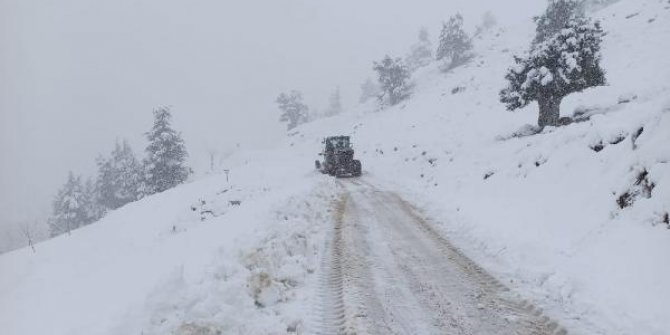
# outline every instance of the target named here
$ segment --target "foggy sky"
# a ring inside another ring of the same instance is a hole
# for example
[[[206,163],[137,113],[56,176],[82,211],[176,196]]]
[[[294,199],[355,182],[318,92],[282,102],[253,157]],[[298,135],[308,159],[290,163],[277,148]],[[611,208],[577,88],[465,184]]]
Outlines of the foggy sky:
[[[142,155],[145,142],[142,134],[150,128],[153,108],[165,105],[173,107],[175,128],[182,131],[195,170],[204,170],[208,163],[207,151],[227,152],[238,143],[244,148],[267,147],[285,134],[285,125],[279,123],[274,98],[282,91],[295,88],[303,91],[309,106],[324,109],[329,93],[337,86],[341,87],[345,109],[357,100],[361,82],[372,75],[371,63],[386,54],[404,56],[421,26],[427,27],[435,45],[441,21],[458,11],[462,13],[470,32],[485,10],[493,10],[499,21],[518,19],[514,11],[522,7],[525,12],[538,12],[544,4],[539,0],[499,1],[495,0],[417,0],[413,1],[361,0],[319,1],[312,0],[180,1],[0,0],[0,229],[22,220],[43,219],[50,212],[50,199],[65,180],[69,170],[86,175],[95,174],[95,156],[112,150],[116,139],[128,139],[138,155]]]

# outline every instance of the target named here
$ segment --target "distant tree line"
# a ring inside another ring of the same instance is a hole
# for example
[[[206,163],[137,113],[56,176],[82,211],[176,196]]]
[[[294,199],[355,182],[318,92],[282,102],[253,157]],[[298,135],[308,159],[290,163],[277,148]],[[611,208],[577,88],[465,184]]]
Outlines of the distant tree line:
[[[149,132],[145,133],[149,143],[144,151],[146,155],[141,161],[137,158],[126,141],[118,142],[108,156],[99,156],[96,160],[98,171],[96,176],[85,180],[71,172],[53,201],[53,213],[48,222],[51,236],[56,236],[99,220],[109,211],[119,208],[126,204],[152,194],[162,192],[183,183],[193,171],[186,165],[187,151],[180,133],[174,130],[171,125],[171,113],[168,107],[160,107],[153,112],[154,120],[153,126]]]
[[[441,61],[443,71],[447,71],[453,68],[466,63],[471,57],[472,39],[465,31],[463,27],[463,17],[457,13],[443,24],[437,46],[433,52],[434,48],[430,40],[428,31],[424,28],[419,29],[418,40],[410,49],[408,55],[403,58],[386,55],[379,61],[375,61],[372,68],[378,77],[376,83],[368,79],[361,87],[361,96],[359,100],[362,104],[372,98],[376,98],[381,106],[394,106],[408,98],[411,94],[412,87],[411,80],[411,74],[415,71],[430,64],[434,61]],[[485,23],[478,30],[488,29],[495,24],[495,20],[489,12],[485,18]]]
[[[600,66],[600,47],[604,33],[599,22],[594,22],[585,15],[588,10],[605,6],[618,0],[548,0],[547,8],[543,14],[535,18],[536,32],[527,55],[514,57],[515,65],[506,73],[507,87],[501,90],[499,99],[510,110],[522,108],[535,101],[539,104],[538,127],[557,126],[570,121],[560,118],[560,103],[565,96],[588,88],[605,84],[605,72]],[[381,107],[397,105],[411,96],[413,85],[411,81],[412,73],[436,61],[440,62],[439,66],[442,71],[447,72],[468,62],[473,56],[473,38],[464,30],[464,18],[457,12],[442,24],[437,46],[433,48],[428,31],[424,28],[420,29],[417,42],[413,44],[405,58],[386,55],[379,61],[374,61],[372,68],[376,75],[376,81],[368,78],[361,86],[360,104],[376,97]],[[286,129],[290,130],[314,118],[315,112],[310,118],[309,109],[302,99],[302,93],[294,90],[287,93],[281,93],[276,101],[281,112],[280,121],[288,123]],[[472,36],[479,36],[496,25],[496,20],[491,12],[486,12]],[[332,95],[325,116],[337,115],[342,110],[338,88]]]
[[[408,98],[411,94],[412,87],[411,78],[411,73],[437,60],[443,62],[443,67],[445,71],[465,63],[471,56],[472,43],[471,38],[463,29],[463,18],[460,14],[456,14],[443,24],[438,45],[435,51],[429,37],[428,31],[424,28],[420,29],[417,42],[411,47],[407,57],[393,57],[386,55],[379,61],[375,61],[372,68],[376,74],[377,78],[376,82],[370,79],[364,82],[361,89],[360,103],[364,103],[372,98],[376,98],[382,106],[394,106]],[[280,93],[275,101],[280,112],[280,122],[285,122],[288,131],[319,116],[315,109],[310,112],[310,108],[305,104],[301,91],[296,90]],[[328,117],[337,115],[343,111],[341,100],[340,91],[338,87],[330,96],[329,103],[325,113],[321,116]],[[489,12],[484,18],[484,23],[477,31],[488,29],[495,24],[495,20]]]
[[[302,92],[296,90],[292,90],[288,92],[282,92],[275,100],[280,111],[280,122],[286,122],[287,130],[290,131],[299,125],[313,120],[319,117],[331,117],[340,114],[343,110],[341,99],[340,87],[336,87],[329,97],[329,102],[323,114],[319,114],[314,107],[312,111],[303,100]]]
[[[560,119],[560,103],[565,96],[593,87],[605,84],[605,71],[600,67],[602,38],[604,33],[600,24],[587,17],[587,12],[610,4],[618,0],[549,0],[544,14],[534,18],[536,25],[536,32],[529,51],[526,56],[514,56],[515,65],[507,72],[506,78],[508,85],[500,93],[500,100],[510,110],[522,108],[534,101],[538,102],[539,108],[538,127],[555,126],[572,122],[567,118]],[[373,69],[377,75],[377,81],[367,80],[361,87],[360,103],[364,103],[372,98],[377,98],[381,106],[394,106],[411,96],[412,85],[410,81],[412,72],[428,65],[433,61],[439,61],[442,71],[447,71],[464,64],[472,58],[473,38],[466,33],[463,27],[463,17],[457,13],[444,22],[434,54],[428,33],[425,28],[420,29],[418,42],[412,45],[409,53],[404,59],[387,55],[380,61],[373,63]],[[491,12],[485,12],[481,23],[476,27],[475,36],[479,35],[495,26],[497,21]]]

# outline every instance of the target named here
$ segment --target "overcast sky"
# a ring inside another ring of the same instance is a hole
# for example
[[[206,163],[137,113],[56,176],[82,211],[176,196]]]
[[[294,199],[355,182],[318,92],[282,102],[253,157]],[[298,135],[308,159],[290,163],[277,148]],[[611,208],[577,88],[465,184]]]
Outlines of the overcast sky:
[[[310,106],[324,108],[329,94],[337,85],[341,87],[345,107],[354,103],[358,97],[360,83],[371,75],[371,63],[385,54],[403,55],[415,40],[420,26],[428,27],[434,42],[441,22],[457,11],[462,12],[469,29],[479,22],[484,11],[491,9],[500,21],[518,19],[514,12],[523,7],[525,14],[539,11],[544,4],[539,0],[500,1],[496,0],[420,0],[409,1],[363,0],[319,1],[315,0],[187,1],[163,0],[125,0],[103,1],[81,0],[0,0],[0,229],[21,220],[43,219],[50,210],[50,200],[70,171],[91,176],[95,171],[94,157],[111,150],[116,139],[128,139],[139,155],[145,144],[142,134],[151,127],[151,110],[160,105],[172,105],[175,127],[182,132],[194,167],[202,170],[208,165],[208,150],[227,151],[237,143],[247,148],[266,147],[285,134],[285,126],[279,123],[274,101],[279,92],[294,88],[303,91]]]

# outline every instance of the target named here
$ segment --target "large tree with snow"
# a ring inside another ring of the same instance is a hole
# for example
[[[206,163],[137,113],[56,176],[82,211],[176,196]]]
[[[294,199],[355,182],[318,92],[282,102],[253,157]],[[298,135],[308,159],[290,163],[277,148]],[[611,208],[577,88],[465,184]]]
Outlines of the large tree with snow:
[[[186,166],[186,161],[188,154],[183,140],[180,133],[174,130],[171,125],[171,120],[172,116],[169,108],[165,107],[161,107],[154,111],[154,123],[152,129],[146,133],[149,143],[145,150],[147,155],[144,161],[143,192],[147,194],[151,194],[161,192],[174,187],[186,181],[191,172],[190,168]]]
[[[287,122],[287,130],[291,130],[301,124],[308,122],[309,118],[308,111],[309,109],[303,101],[302,93],[296,90],[293,90],[287,93],[282,93],[277,97],[276,102],[281,112],[280,118],[280,122]]]
[[[381,91],[378,97],[382,104],[386,103],[392,106],[397,104],[408,97],[410,93],[410,85],[409,83],[410,73],[407,67],[399,57],[394,59],[387,55],[379,62],[374,62],[373,69],[378,73],[378,80]]]
[[[421,28],[418,35],[418,42],[412,45],[409,53],[406,58],[406,63],[409,69],[413,71],[421,67],[427,66],[431,62],[433,57],[432,52],[433,47],[429,37],[428,31],[424,28]]]
[[[53,213],[49,221],[50,235],[53,237],[64,233],[68,233],[75,229],[87,224],[94,220],[88,211],[87,204],[93,199],[88,199],[83,186],[80,176],[76,176],[70,171],[67,181],[58,192],[53,202]]]
[[[96,221],[103,217],[106,214],[107,208],[100,204],[99,199],[99,195],[95,180],[91,178],[87,178],[86,182],[83,185],[83,207],[90,222]]]
[[[500,92],[500,99],[510,111],[527,106],[531,101],[537,101],[539,105],[539,114],[538,123],[539,127],[550,126],[555,126],[559,124],[561,99],[572,93],[579,92],[587,88],[605,84],[605,72],[600,66],[601,55],[600,51],[603,32],[599,23],[585,18],[579,18],[571,21],[557,34],[543,42],[533,45],[528,55],[523,58],[515,56],[515,65],[508,72],[506,76],[509,85]]]
[[[572,21],[576,19],[581,19],[585,17],[584,8],[584,0],[549,0],[548,6],[543,14],[535,18],[536,25],[536,35],[533,41],[534,46],[551,38],[558,33]]]
[[[472,48],[472,41],[463,28],[463,17],[459,14],[451,17],[443,26],[439,40],[439,44],[436,54],[436,59],[439,60],[448,61],[451,67],[458,65],[465,61],[468,57],[469,53]]]
[[[137,159],[128,143],[125,140],[121,143],[117,142],[114,149],[108,158],[100,157],[97,159],[98,169],[98,174],[96,182],[96,186],[99,204],[108,209],[115,209],[120,207],[127,203],[138,199],[142,173],[142,168],[140,163]]]

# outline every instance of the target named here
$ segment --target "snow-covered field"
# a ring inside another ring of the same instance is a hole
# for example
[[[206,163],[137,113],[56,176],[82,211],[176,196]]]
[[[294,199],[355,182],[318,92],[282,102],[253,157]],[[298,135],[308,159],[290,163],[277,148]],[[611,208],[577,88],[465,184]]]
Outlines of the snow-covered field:
[[[414,73],[415,92],[405,104],[379,111],[372,101],[340,116],[316,121],[299,128],[273,151],[240,153],[230,159],[230,183],[224,175],[208,177],[125,206],[92,225],[37,245],[35,253],[26,248],[0,256],[0,322],[2,334],[217,334],[279,334],[303,330],[311,315],[325,233],[333,221],[333,202],[341,191],[332,179],[312,171],[322,136],[342,133],[352,135],[365,172],[362,178],[411,200],[450,241],[516,293],[528,299],[573,334],[670,334],[669,288],[670,272],[665,255],[670,255],[670,232],[667,217],[670,205],[670,59],[667,55],[670,36],[670,2],[658,0],[623,0],[596,13],[606,32],[602,58],[609,85],[566,97],[561,108],[563,117],[585,112],[591,119],[529,136],[511,136],[537,120],[536,104],[511,114],[497,100],[511,56],[525,51],[533,35],[532,20],[520,21],[518,26],[497,27],[475,39],[476,57],[467,64],[443,74],[434,63]]]

